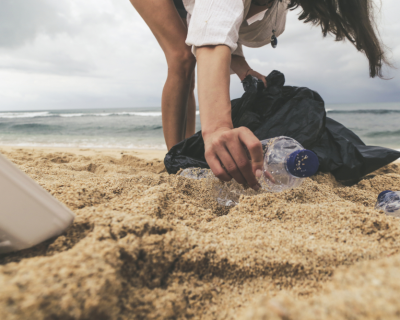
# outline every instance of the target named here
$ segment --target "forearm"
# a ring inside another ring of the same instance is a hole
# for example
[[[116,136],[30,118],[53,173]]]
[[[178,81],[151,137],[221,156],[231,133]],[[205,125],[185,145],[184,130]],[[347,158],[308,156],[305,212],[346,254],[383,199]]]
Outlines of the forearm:
[[[261,143],[248,128],[242,127],[234,129],[231,117],[231,107],[229,93],[231,56],[231,52],[229,47],[221,45],[197,48],[198,82],[199,103],[202,128],[202,134],[204,142],[204,156],[214,175],[223,181],[229,181],[233,178],[238,182],[242,184],[247,184],[255,190],[259,190],[260,186],[256,177],[260,177],[262,173],[263,160]],[[250,152],[251,164],[248,156]]]
[[[200,114],[201,119],[203,136],[216,131],[220,128],[233,128],[231,117],[231,108],[229,92],[230,78],[231,53],[230,48],[224,45],[208,46],[197,48],[198,80],[198,87]]]
[[[251,69],[244,57],[236,55],[232,55],[231,60],[231,69],[237,74],[241,81],[243,81],[247,74],[250,69],[251,71]]]

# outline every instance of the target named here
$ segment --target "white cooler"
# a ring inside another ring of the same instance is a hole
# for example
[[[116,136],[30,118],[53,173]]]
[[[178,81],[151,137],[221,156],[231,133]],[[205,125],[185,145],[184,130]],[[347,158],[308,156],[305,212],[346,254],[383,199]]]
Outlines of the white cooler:
[[[23,249],[28,248],[62,233],[72,222],[75,216],[72,212],[41,187],[33,180],[0,154],[0,254]]]

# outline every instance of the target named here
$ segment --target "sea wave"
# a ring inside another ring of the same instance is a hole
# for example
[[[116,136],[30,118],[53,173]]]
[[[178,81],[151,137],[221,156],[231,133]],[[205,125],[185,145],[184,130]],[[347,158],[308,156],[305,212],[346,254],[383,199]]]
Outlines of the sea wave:
[[[53,114],[53,116],[58,117],[56,116],[63,117],[68,117],[66,118],[75,117],[81,117],[86,115],[87,114],[79,113],[72,113],[70,114]]]
[[[124,132],[122,133],[131,132],[141,132],[157,130],[163,129],[161,125],[144,125],[142,126],[124,127],[117,131],[115,132]]]
[[[6,112],[0,113],[0,118],[8,119],[17,118],[29,118],[52,117],[70,118],[77,117],[102,117],[125,116],[130,116],[153,117],[161,117],[162,113],[153,111],[124,111],[120,112],[84,113],[62,113],[47,111],[41,112]],[[387,114],[400,114],[400,109],[369,109],[347,110],[340,110],[327,108],[326,112],[330,114],[374,114],[378,115]],[[199,111],[197,110],[195,115],[199,115]]]
[[[325,110],[331,114],[375,114],[380,115],[378,114],[383,114],[400,113],[400,110],[392,109],[369,109],[349,110],[339,110],[331,109],[327,109]]]
[[[162,131],[162,125],[155,124],[135,126],[136,125],[128,126],[119,126],[115,127],[111,126],[105,127],[72,127],[68,125],[63,126],[57,125],[39,123],[5,124],[0,123],[0,141],[3,134],[27,134],[50,135],[59,137],[68,135],[71,136],[103,136],[107,137],[111,136],[118,137],[124,137],[131,134],[147,134],[154,135],[152,132]]]
[[[0,113],[0,118],[27,118],[44,117],[48,117],[53,115],[48,112],[14,112],[16,113],[9,112],[5,112],[7,113]]]
[[[61,114],[63,113],[57,114],[53,114],[54,116],[65,117],[97,117],[118,116],[138,116],[153,117],[157,117],[161,116],[161,112],[114,112],[112,113],[67,113]]]
[[[82,148],[105,149],[130,149],[153,150],[163,150],[167,151],[166,144],[139,144],[129,143],[123,144],[105,143],[99,144],[101,143],[87,143],[83,142],[69,143],[62,143],[64,142],[56,143],[57,142],[51,143],[29,142],[20,142],[22,143],[14,142],[10,143],[8,142],[4,142],[0,141],[0,146],[26,147],[45,147],[68,148]]]
[[[81,117],[98,117],[119,116],[132,116],[155,117],[159,117],[163,114],[160,112],[145,112],[147,111],[139,112],[115,112],[93,113],[54,113],[46,111],[47,112],[10,112],[0,113],[0,118],[12,119],[13,118],[28,118],[51,117],[60,117],[64,118]],[[196,115],[199,115],[199,111],[196,111]]]
[[[28,129],[37,130],[57,130],[61,128],[58,126],[44,124],[36,123],[25,123],[23,124],[19,124],[13,125],[9,128],[12,130],[24,130]]]
[[[113,115],[122,116],[139,116],[156,117],[160,116],[163,114],[160,112],[116,112],[118,113],[113,113]]]
[[[396,137],[400,136],[400,130],[396,130],[398,131],[378,131],[367,133],[366,136],[371,138],[382,137]]]

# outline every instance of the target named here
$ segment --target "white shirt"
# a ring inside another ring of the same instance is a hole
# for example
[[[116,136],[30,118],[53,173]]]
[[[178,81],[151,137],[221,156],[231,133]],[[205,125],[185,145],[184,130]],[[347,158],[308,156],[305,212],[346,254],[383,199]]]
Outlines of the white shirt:
[[[254,16],[246,21],[245,19],[250,8],[251,0],[182,0],[187,11],[188,33],[186,44],[192,47],[192,52],[196,55],[196,47],[208,45],[227,45],[231,50],[232,54],[243,56],[242,45],[254,48],[263,46],[270,43],[273,29],[277,38],[285,29],[288,1],[290,0],[275,1],[271,8]]]

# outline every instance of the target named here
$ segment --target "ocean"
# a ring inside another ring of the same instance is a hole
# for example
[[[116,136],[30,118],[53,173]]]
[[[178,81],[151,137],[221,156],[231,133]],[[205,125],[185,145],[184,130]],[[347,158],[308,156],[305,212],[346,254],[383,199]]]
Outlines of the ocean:
[[[161,112],[160,107],[147,107],[145,108],[115,109],[50,110],[7,112],[0,112],[0,145],[58,147],[101,148],[144,149],[166,149],[162,131]],[[351,129],[368,145],[374,145],[400,149],[400,103],[381,103],[377,104],[326,104],[327,115]],[[201,129],[198,112],[197,111],[196,126],[196,131]]]

